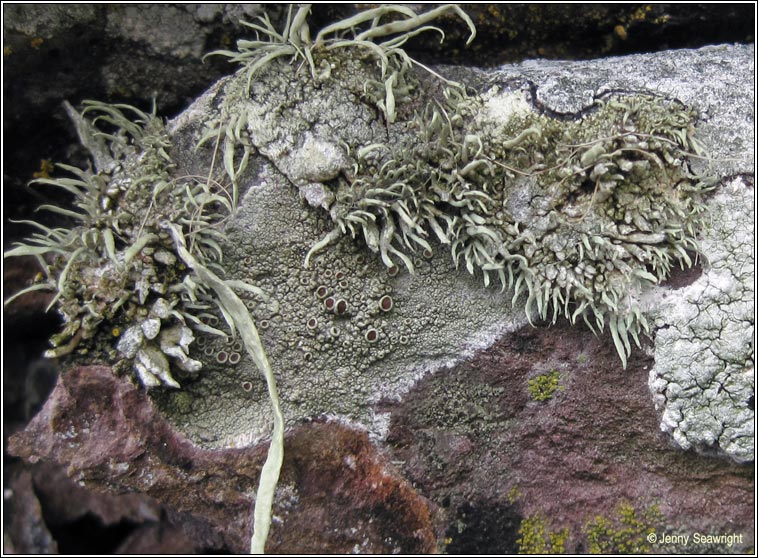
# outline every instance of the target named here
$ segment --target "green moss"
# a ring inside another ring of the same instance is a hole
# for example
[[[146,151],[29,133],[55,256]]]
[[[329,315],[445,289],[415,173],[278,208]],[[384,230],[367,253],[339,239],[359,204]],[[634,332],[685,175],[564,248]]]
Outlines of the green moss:
[[[517,542],[519,554],[562,554],[566,553],[566,543],[569,533],[568,529],[565,528],[559,531],[551,531],[543,517],[538,514],[536,514],[523,519],[519,528]]]
[[[548,401],[554,396],[556,391],[563,388],[560,384],[560,375],[558,371],[554,370],[551,372],[534,377],[528,381],[528,390],[533,400],[541,402]]]
[[[652,552],[653,546],[648,540],[648,535],[655,532],[662,524],[663,518],[657,506],[653,505],[642,511],[638,511],[631,505],[627,503],[621,503],[611,519],[599,515],[585,525],[584,530],[587,540],[589,552],[593,554],[644,554]]]

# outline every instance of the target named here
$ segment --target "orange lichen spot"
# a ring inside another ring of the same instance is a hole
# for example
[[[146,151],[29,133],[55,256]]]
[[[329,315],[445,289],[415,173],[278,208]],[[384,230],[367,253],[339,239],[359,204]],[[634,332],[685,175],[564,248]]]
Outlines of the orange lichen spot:
[[[620,39],[625,41],[628,37],[628,34],[626,28],[622,25],[616,25],[614,28],[614,32]]]
[[[631,21],[643,21],[647,18],[647,13],[651,11],[651,6],[647,5],[647,6],[637,8],[631,15]]]
[[[30,42],[30,46],[35,50],[40,48],[40,46],[44,43],[44,39],[38,37],[33,39]]]
[[[40,162],[40,166],[39,170],[34,172],[32,175],[33,179],[49,178],[54,169],[54,165],[51,161],[43,158]]]
[[[4,58],[10,56],[13,52],[12,47],[10,46],[4,46],[3,51]]]

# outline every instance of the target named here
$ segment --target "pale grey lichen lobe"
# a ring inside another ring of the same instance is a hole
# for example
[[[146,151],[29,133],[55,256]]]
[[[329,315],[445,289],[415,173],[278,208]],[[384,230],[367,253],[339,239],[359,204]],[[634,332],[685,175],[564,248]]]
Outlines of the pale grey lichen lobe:
[[[654,348],[655,365],[650,372],[649,384],[661,417],[661,429],[671,435],[675,444],[681,448],[713,453],[722,453],[739,462],[754,461],[754,299],[755,271],[753,233],[754,221],[754,188],[739,177],[727,181],[710,201],[710,217],[701,244],[705,257],[702,275],[691,285],[676,291],[664,289],[650,293],[650,311],[658,328]]]

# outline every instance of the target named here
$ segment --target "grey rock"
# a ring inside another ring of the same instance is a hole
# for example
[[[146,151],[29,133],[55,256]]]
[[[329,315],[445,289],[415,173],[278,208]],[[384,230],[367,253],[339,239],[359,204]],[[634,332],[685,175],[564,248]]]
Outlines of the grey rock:
[[[676,98],[687,105],[697,107],[702,114],[702,119],[698,127],[698,135],[708,147],[711,172],[726,176],[734,174],[755,172],[752,166],[755,154],[753,123],[755,118],[754,105],[746,94],[753,82],[753,45],[716,45],[693,50],[685,49],[594,60],[570,62],[533,60],[500,68],[489,78],[494,82],[511,81],[537,83],[536,100],[550,110],[563,114],[577,113],[596,99],[615,91],[653,91]]]

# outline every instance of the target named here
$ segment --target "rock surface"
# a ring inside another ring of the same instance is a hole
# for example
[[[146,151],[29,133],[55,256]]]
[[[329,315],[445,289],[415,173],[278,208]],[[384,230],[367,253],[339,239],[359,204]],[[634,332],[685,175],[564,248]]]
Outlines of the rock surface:
[[[443,370],[421,380],[401,402],[382,406],[392,416],[388,443],[410,481],[439,508],[449,553],[511,553],[523,548],[516,544],[521,519],[537,516],[543,517],[548,533],[568,529],[567,551],[587,552],[586,525],[599,515],[612,521],[617,507],[627,502],[640,511],[657,504],[664,520],[648,527],[660,533],[716,533],[744,535],[741,547],[723,549],[733,553],[753,545],[753,473],[750,468],[676,449],[657,428],[658,418],[645,383],[654,360],[640,351],[633,356],[626,371],[621,368],[608,334],[598,338],[591,333],[564,322],[550,328],[524,329],[502,338],[486,351],[449,370]],[[529,390],[529,381],[552,371],[559,372],[559,387],[548,401],[535,401]],[[677,552],[686,550],[680,545],[651,546],[650,551]],[[689,551],[702,552],[696,545]]]
[[[251,502],[265,453],[262,447],[239,450],[203,450],[173,430],[142,390],[103,367],[84,367],[66,371],[42,410],[31,422],[25,431],[13,437],[8,451],[31,462],[50,461],[67,464],[69,474],[82,486],[118,493],[133,492],[151,496],[168,507],[172,519],[199,548],[212,548],[238,553],[248,550]],[[275,523],[266,549],[276,553],[367,552],[396,553],[423,553],[433,551],[435,543],[428,505],[391,467],[369,442],[367,434],[336,423],[315,422],[297,427],[288,435],[285,460],[275,503]],[[18,551],[40,552],[56,548],[40,519],[36,500],[24,501],[15,517],[20,521],[29,521],[26,538],[15,543]],[[30,482],[26,472],[19,482]],[[119,513],[128,514],[126,505]]]
[[[278,380],[291,430],[274,514],[284,521],[275,525],[269,549],[281,552],[325,551],[430,551],[443,533],[452,552],[512,551],[521,518],[543,513],[553,529],[570,527],[570,548],[582,549],[582,528],[593,514],[608,514],[622,501],[659,506],[666,522],[660,528],[740,532],[748,549],[754,537],[750,520],[752,482],[747,468],[672,448],[657,428],[658,419],[646,384],[649,375],[663,412],[663,424],[680,446],[720,450],[741,462],[752,456],[752,331],[747,309],[753,299],[750,250],[722,256],[723,223],[704,234],[702,276],[668,299],[703,294],[689,305],[735,303],[735,309],[720,316],[720,330],[740,332],[720,337],[712,369],[728,364],[727,379],[705,370],[709,384],[680,391],[685,361],[691,354],[689,331],[714,331],[710,324],[688,323],[686,316],[649,309],[658,333],[647,354],[633,351],[627,371],[622,370],[609,335],[596,338],[582,327],[559,322],[553,329],[526,330],[522,306],[510,306],[511,293],[482,288],[479,279],[455,271],[446,253],[416,260],[417,274],[389,276],[375,255],[347,238],[315,257],[311,269],[302,268],[306,252],[331,229],[325,213],[298,199],[298,187],[311,205],[322,205],[318,185],[346,170],[339,139],[368,142],[387,133],[374,107],[351,103],[350,87],[283,89],[284,80],[253,87],[260,102],[252,105],[250,136],[260,155],[250,163],[239,213],[228,225],[225,266],[230,276],[247,279],[272,295],[268,302],[249,297],[245,300],[259,324]],[[72,474],[93,485],[144,492],[161,501],[202,534],[204,546],[240,551],[247,546],[250,500],[264,451],[259,442],[268,432],[268,409],[264,386],[251,362],[226,363],[235,345],[206,339],[200,348],[208,365],[197,381],[187,381],[181,391],[155,393],[154,399],[169,419],[165,421],[142,392],[102,367],[67,370],[41,414],[14,440],[10,450],[28,459],[45,458],[67,464]],[[654,90],[675,96],[708,116],[699,130],[718,176],[752,174],[752,47],[718,47],[581,63],[528,63],[470,76],[484,90],[496,84],[548,116],[568,118],[584,110],[603,92]],[[201,118],[219,109],[219,99],[234,85],[228,80],[218,85],[172,124],[181,164],[190,172],[209,164],[210,154],[189,155]],[[422,496],[387,471],[365,435],[335,424],[306,423],[324,414],[364,425],[378,444],[389,444]],[[752,196],[752,182],[744,178],[719,186],[709,204],[715,214]],[[529,402],[528,380],[558,370],[561,388],[548,403]],[[319,287],[329,296],[348,303],[341,316],[324,306]],[[493,521],[508,517],[508,527],[494,539]],[[339,520],[348,521],[354,532],[332,531]],[[650,290],[651,300],[673,287],[669,285]],[[391,295],[392,307],[385,312],[379,301]],[[752,217],[746,212],[738,222],[743,229]],[[295,526],[312,524],[309,537]],[[735,249],[748,242],[734,235]],[[729,289],[720,300],[718,285]],[[344,505],[344,517],[333,514]]]

